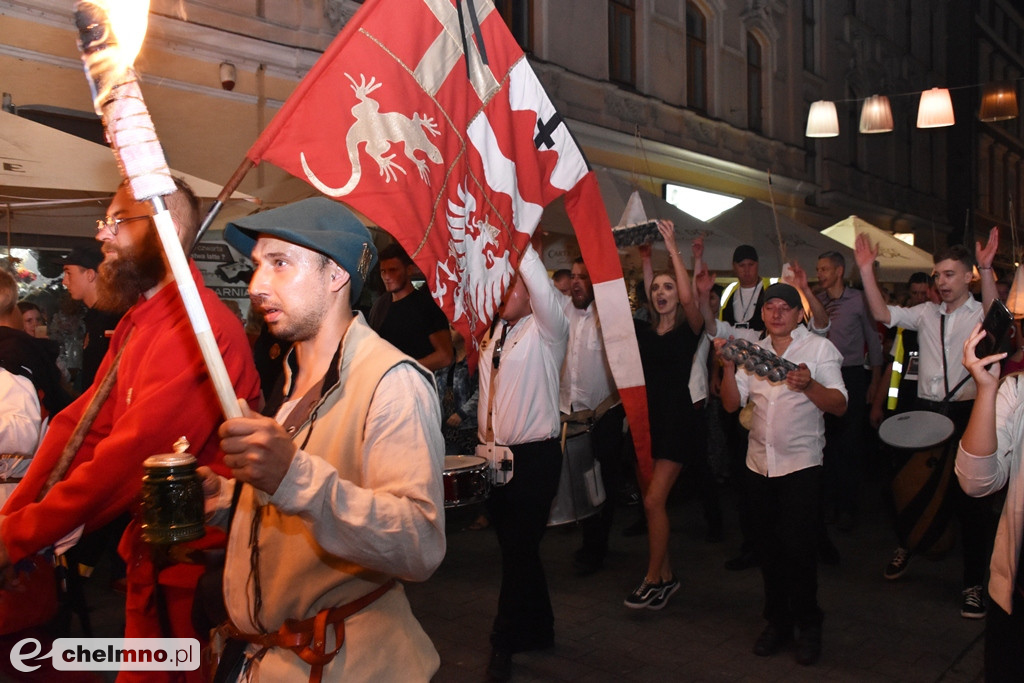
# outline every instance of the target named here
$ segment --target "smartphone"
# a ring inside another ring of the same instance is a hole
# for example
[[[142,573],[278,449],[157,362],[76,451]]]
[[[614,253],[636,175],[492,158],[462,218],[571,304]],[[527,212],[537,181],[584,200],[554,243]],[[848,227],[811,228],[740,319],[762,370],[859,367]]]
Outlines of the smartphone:
[[[982,329],[988,334],[980,340],[975,349],[976,358],[981,358],[998,353],[1009,352],[1013,349],[1010,342],[1014,328],[1013,321],[1013,316],[1003,303],[995,299],[991,304],[989,310],[984,319]]]

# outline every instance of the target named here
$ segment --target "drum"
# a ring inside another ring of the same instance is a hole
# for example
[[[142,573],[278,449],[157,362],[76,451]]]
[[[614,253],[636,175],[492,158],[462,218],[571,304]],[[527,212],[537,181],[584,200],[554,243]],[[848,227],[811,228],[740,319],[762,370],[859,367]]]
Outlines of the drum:
[[[947,417],[936,412],[918,410],[894,415],[884,421],[879,428],[879,438],[887,444],[896,448],[917,450],[930,448],[944,442],[954,433],[954,423]]]
[[[902,452],[904,462],[894,476],[891,485],[892,502],[894,507],[896,529],[901,545],[917,553],[941,554],[952,545],[953,537],[950,521],[952,508],[947,495],[952,477],[957,444],[950,439],[954,431],[954,424],[947,416],[928,411],[911,411],[892,416],[883,422],[879,429],[879,437],[892,448]]]
[[[487,498],[489,492],[488,465],[486,459],[473,455],[447,455],[445,459],[443,476],[445,508],[456,508],[482,502]]]
[[[556,526],[576,522],[596,514],[606,497],[600,472],[600,464],[595,461],[593,455],[591,434],[587,425],[566,422],[564,429],[562,469],[558,489],[552,504],[547,526]]]

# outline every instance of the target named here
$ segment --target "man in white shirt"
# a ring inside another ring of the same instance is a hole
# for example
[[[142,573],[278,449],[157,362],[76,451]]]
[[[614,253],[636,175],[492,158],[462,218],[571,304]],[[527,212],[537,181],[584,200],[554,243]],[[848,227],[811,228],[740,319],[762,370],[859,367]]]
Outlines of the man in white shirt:
[[[992,261],[998,247],[998,230],[993,228],[985,248],[977,243],[974,259],[964,245],[953,245],[934,254],[935,284],[942,303],[925,302],[909,309],[886,305],[875,278],[873,264],[879,251],[865,234],[858,235],[855,253],[864,286],[864,292],[874,318],[889,327],[896,326],[918,332],[919,362],[916,409],[945,413],[954,423],[954,434],[947,442],[946,457],[952,458],[968,420],[976,393],[976,385],[960,361],[960,353],[974,326],[982,321],[985,312],[997,295],[992,269]],[[961,525],[963,539],[963,589],[961,595],[961,617],[982,619],[988,611],[983,588],[987,562],[994,542],[995,519],[989,498],[970,498],[964,493],[955,477],[951,477],[946,501],[951,503]],[[913,548],[898,547],[885,571],[886,578],[901,576],[905,570]],[[981,276],[983,303],[974,299],[969,289],[976,259]]]
[[[27,469],[40,438],[41,426],[40,406],[36,389],[29,379],[0,368],[0,504],[4,503]]]
[[[821,518],[822,463],[824,442],[824,413],[843,415],[848,399],[841,375],[842,356],[832,343],[799,325],[804,315],[798,290],[790,285],[778,282],[765,290],[762,316],[768,335],[757,344],[800,366],[779,383],[745,372],[737,373],[734,363],[724,361],[722,399],[725,409],[733,413],[749,400],[754,405],[747,456],[746,491],[750,498],[752,534],[761,563],[765,594],[764,616],[769,623],[755,643],[754,653],[760,657],[775,654],[793,638],[795,626],[798,632],[796,661],[805,666],[815,663],[820,656],[823,615],[817,603],[817,541]],[[718,339],[716,347],[721,348],[725,342]]]
[[[529,246],[522,256],[517,273],[507,289],[494,326],[482,342],[479,363],[478,437],[481,443],[509,446],[514,456],[512,481],[492,488],[487,505],[502,553],[502,579],[498,607],[490,638],[493,649],[488,670],[492,677],[504,681],[510,676],[512,653],[549,648],[554,644],[554,618],[539,549],[561,474],[559,399],[559,377],[565,355],[569,332],[561,301],[534,246]]]
[[[594,292],[588,270],[582,259],[578,257],[571,268],[570,299],[564,310],[569,322],[568,350],[561,374],[559,408],[564,420],[588,423],[592,450],[595,461],[599,463],[606,498],[598,513],[582,520],[583,545],[574,555],[574,565],[579,576],[591,574],[601,568],[608,549],[608,539],[614,511],[614,497],[621,487],[621,457],[624,411],[618,396],[605,350],[600,322],[594,301]]]

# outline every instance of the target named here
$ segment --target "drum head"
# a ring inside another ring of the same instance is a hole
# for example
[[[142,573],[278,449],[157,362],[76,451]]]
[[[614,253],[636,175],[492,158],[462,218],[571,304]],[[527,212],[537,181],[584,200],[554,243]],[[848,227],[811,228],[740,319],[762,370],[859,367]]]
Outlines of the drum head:
[[[954,428],[953,422],[947,417],[938,413],[927,411],[911,411],[895,415],[887,419],[880,425],[879,436],[883,442],[893,447],[914,450],[932,447],[946,440],[953,434]]]
[[[446,455],[444,462],[444,472],[450,472],[465,469],[474,469],[486,464],[486,459],[473,455]]]

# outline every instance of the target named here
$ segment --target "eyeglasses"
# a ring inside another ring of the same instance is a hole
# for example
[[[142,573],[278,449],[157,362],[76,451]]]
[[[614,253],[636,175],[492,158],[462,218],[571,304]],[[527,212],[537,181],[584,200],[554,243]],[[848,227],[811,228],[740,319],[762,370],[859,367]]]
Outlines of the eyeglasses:
[[[118,234],[119,225],[123,223],[150,218],[148,215],[135,216],[123,218],[114,218],[108,215],[101,219],[96,220],[97,228],[97,233],[105,228],[110,230],[112,237]]]

